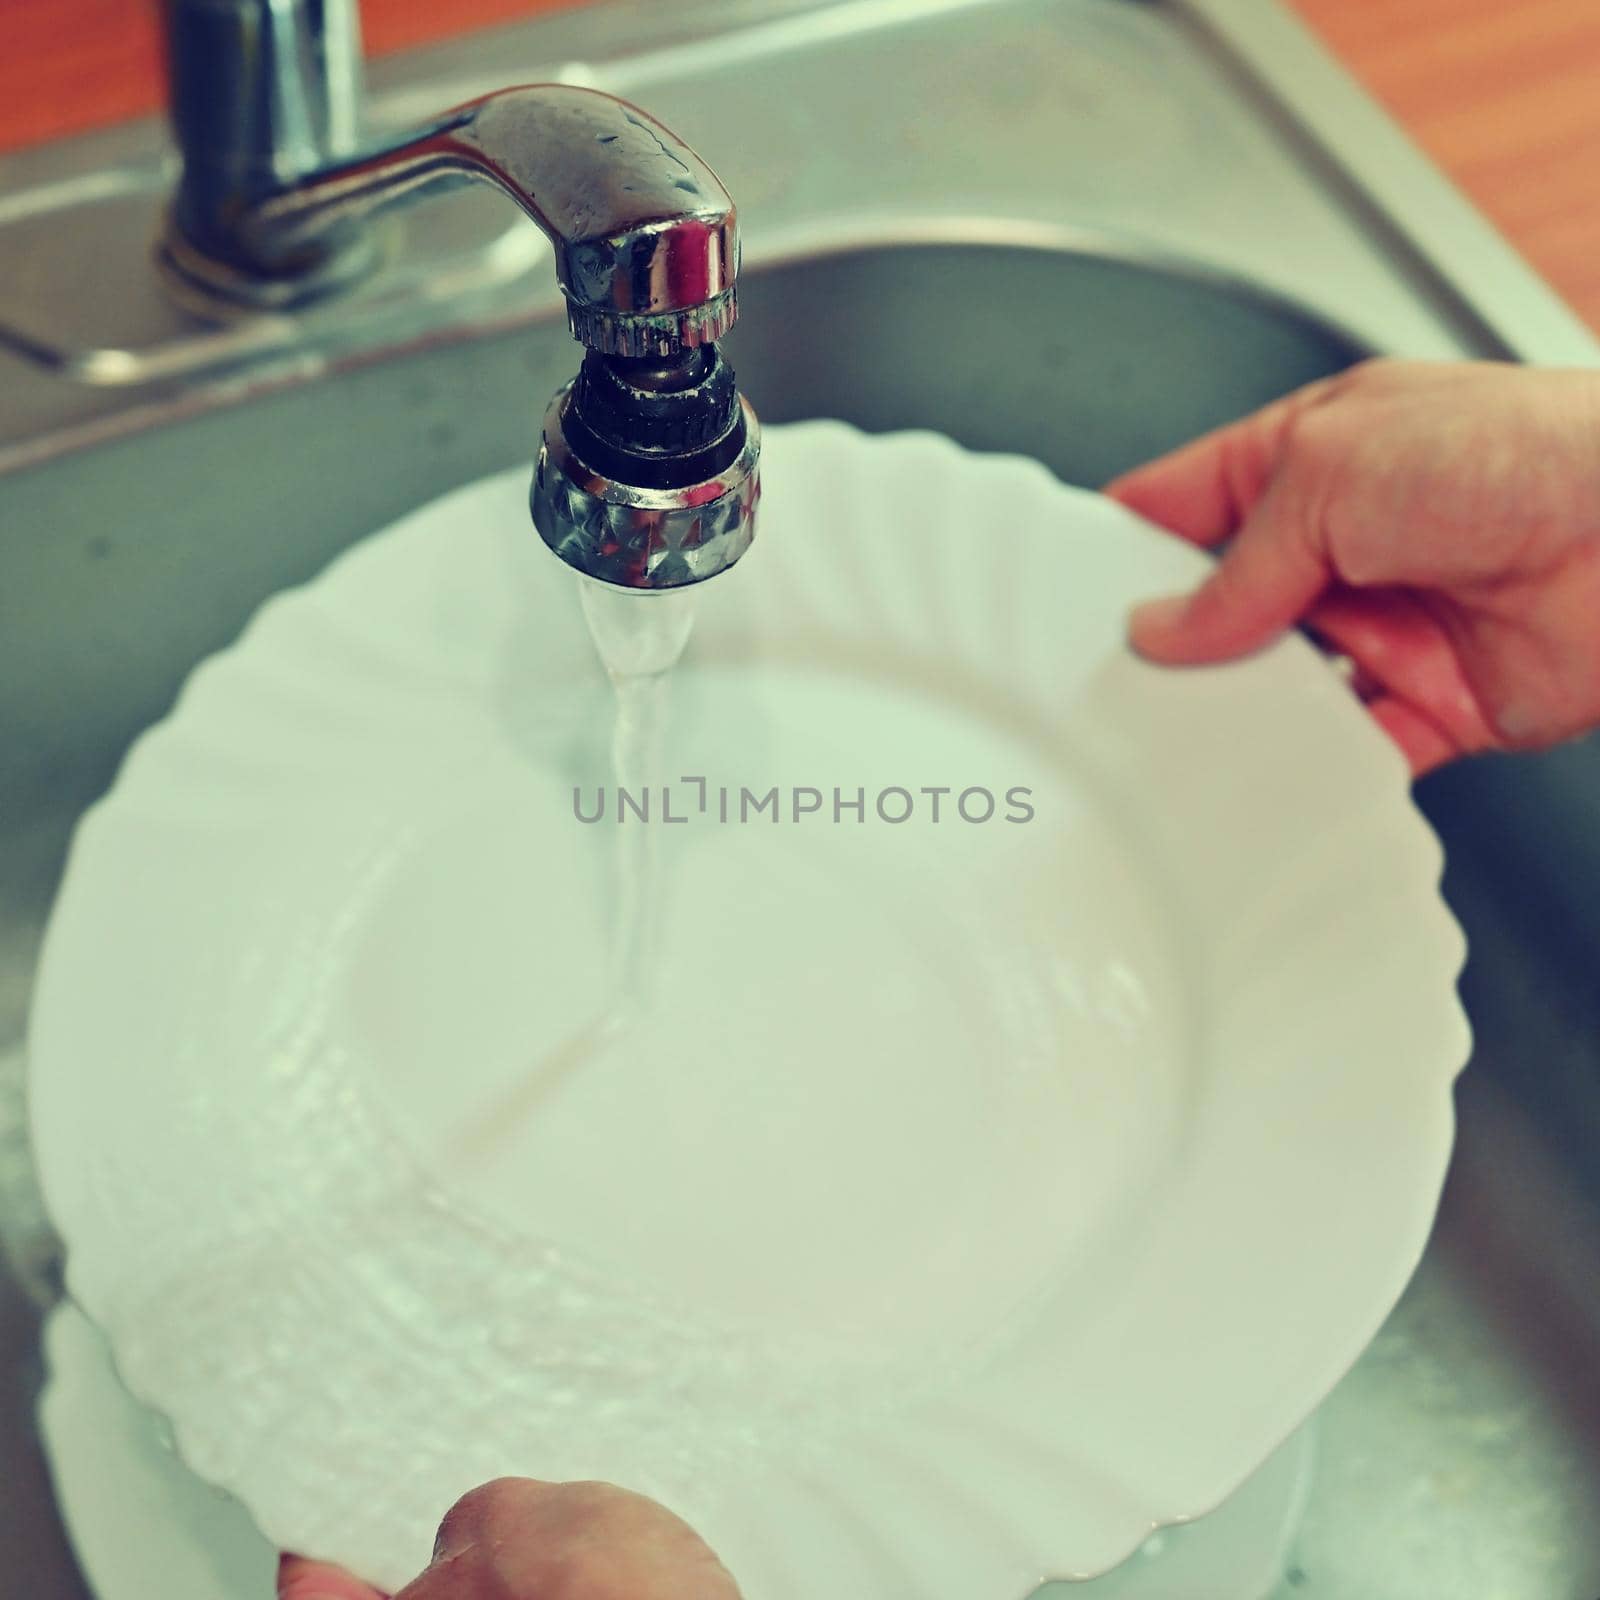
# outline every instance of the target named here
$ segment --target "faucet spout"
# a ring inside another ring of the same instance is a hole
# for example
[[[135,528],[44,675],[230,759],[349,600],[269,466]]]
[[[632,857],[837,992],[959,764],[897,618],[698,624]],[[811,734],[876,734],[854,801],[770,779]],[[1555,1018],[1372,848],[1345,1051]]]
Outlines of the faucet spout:
[[[667,356],[716,340],[734,322],[738,240],[735,207],[714,172],[687,144],[642,110],[601,92],[555,82],[502,89],[447,111],[415,131],[364,149],[359,141],[360,47],[355,0],[163,0],[172,119],[184,170],[160,250],[164,268],[189,297],[258,309],[281,309],[324,296],[360,277],[374,262],[373,216],[455,183],[486,182],[500,189],[550,238],[575,335],[589,348],[624,357]]]
[[[364,238],[373,215],[454,183],[481,181],[501,189],[550,238],[574,333],[589,348],[620,356],[666,355],[718,339],[734,321],[738,242],[735,206],[713,171],[692,149],[645,112],[607,94],[571,85],[541,84],[504,89],[455,108],[422,130],[382,147],[310,171],[227,211],[223,239],[213,225],[208,250],[188,231],[172,250],[173,262],[192,278],[214,265],[208,286],[230,293],[318,291],[328,264]],[[180,201],[174,225],[183,231],[186,211]]]

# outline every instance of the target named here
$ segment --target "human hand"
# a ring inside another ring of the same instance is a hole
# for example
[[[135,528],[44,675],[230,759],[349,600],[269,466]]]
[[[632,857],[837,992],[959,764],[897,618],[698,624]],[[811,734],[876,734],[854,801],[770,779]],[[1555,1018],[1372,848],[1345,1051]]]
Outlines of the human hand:
[[[709,1548],[685,1523],[654,1501],[609,1485],[594,1483],[554,1484],[507,1478],[474,1491],[457,1504],[442,1523],[433,1564],[395,1600],[740,1600],[737,1585]],[[285,1557],[279,1579],[279,1600],[382,1600],[378,1593],[335,1567]]]
[[[1600,372],[1532,369],[1501,364],[1374,361],[1314,384],[1111,483],[1106,493],[1188,540],[1208,548],[1232,540],[1216,571],[1191,594],[1140,605],[1130,618],[1130,641],[1146,658],[1169,664],[1212,662],[1251,652],[1297,622],[1352,659],[1367,707],[1419,773],[1467,752],[1544,746],[1600,725]]]

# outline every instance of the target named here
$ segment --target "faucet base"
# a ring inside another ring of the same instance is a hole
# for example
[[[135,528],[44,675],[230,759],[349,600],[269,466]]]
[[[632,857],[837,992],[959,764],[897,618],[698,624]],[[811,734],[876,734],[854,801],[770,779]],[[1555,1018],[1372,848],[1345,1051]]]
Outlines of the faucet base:
[[[169,229],[164,174],[153,162],[20,193],[0,219],[0,258],[28,261],[30,269],[0,297],[0,359],[10,365],[0,402],[0,471],[146,422],[182,388],[184,406],[215,404],[212,383],[233,385],[243,372],[319,371],[330,359],[380,359],[425,338],[432,342],[480,336],[495,328],[564,322],[564,301],[550,277],[550,247],[540,233],[488,191],[469,189],[385,219],[384,264],[342,293],[283,309],[247,306],[170,265],[151,270]]]
[[[243,313],[291,311],[351,288],[375,271],[387,257],[391,232],[377,223],[323,251],[300,272],[270,275],[253,272],[202,251],[186,236],[169,209],[154,254],[165,287],[187,312],[223,321]]]

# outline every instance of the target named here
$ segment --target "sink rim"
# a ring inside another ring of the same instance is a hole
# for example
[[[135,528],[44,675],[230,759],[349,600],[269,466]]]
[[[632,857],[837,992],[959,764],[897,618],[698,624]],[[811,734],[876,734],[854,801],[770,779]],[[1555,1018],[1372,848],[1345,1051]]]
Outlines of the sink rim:
[[[813,263],[824,264],[870,255],[956,248],[977,254],[1049,256],[1119,267],[1144,280],[1171,279],[1200,288],[1320,336],[1347,349],[1353,362],[1386,354],[1386,348],[1349,323],[1288,290],[1229,267],[1162,246],[1144,236],[1079,225],[970,212],[813,220],[746,240],[742,282]],[[202,381],[177,390],[169,379],[119,387],[131,403],[115,411],[13,443],[0,442],[0,477],[106,444],[182,423],[199,415],[248,406],[254,399],[341,378],[348,372],[397,361],[433,348],[464,346],[561,322],[563,315],[558,294],[535,294],[519,312],[462,320],[450,328],[399,339],[380,346],[331,351],[314,342],[264,348],[259,360],[218,368]],[[236,341],[241,323],[221,331],[219,337]],[[543,407],[543,396],[530,400],[530,419]]]

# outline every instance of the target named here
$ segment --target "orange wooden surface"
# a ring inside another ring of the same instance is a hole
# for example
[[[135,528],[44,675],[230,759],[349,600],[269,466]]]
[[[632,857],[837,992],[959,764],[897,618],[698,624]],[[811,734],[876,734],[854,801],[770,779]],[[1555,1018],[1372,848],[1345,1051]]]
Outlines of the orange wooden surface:
[[[121,120],[157,109],[162,97],[157,36],[158,0],[0,0],[0,27],[6,43],[0,54],[0,151]],[[578,0],[361,0],[363,35],[368,54],[384,54],[455,34],[582,2]]]
[[[1600,0],[1289,0],[1299,12],[1528,258],[1593,325],[1600,328]],[[154,26],[156,0],[0,0],[5,49],[0,54],[0,151],[149,111],[160,98]],[[368,50],[378,54],[580,0],[362,0]]]
[[[1592,326],[1600,329],[1600,0],[1290,0],[1294,7],[1447,173]]]

